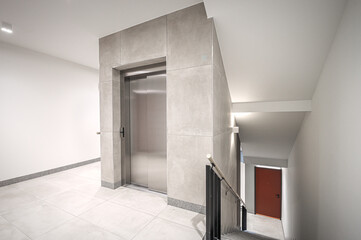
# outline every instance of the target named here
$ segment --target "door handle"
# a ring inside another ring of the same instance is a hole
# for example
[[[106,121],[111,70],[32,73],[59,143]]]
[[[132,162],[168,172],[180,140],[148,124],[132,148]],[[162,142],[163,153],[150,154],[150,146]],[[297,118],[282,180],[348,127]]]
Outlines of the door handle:
[[[275,194],[276,198],[280,198],[280,194]]]
[[[122,134],[123,139],[125,136],[125,131],[124,127],[122,127],[120,133],[121,134]]]

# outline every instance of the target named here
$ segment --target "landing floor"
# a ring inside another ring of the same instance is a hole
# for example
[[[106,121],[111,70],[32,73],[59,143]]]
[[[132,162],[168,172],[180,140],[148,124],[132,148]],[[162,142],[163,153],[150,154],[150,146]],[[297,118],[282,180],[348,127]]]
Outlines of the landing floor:
[[[200,214],[167,205],[167,200],[165,195],[152,192],[137,188],[123,187],[116,190],[107,189],[100,186],[100,162],[84,166],[0,188],[0,240],[66,240],[71,239],[80,240],[200,240],[205,234],[205,216]],[[261,216],[249,215],[248,227],[250,231],[257,232],[275,238],[280,231],[280,223],[273,219],[265,219]],[[245,238],[234,238],[238,234],[228,235],[227,239],[254,239],[247,235]]]

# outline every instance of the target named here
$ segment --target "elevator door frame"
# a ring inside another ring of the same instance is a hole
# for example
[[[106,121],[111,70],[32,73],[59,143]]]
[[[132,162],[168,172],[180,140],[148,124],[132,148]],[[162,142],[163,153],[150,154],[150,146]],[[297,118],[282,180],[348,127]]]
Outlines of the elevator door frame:
[[[127,117],[126,124],[127,124],[126,128],[128,131],[127,138],[124,140],[126,141],[125,148],[125,155],[128,159],[129,165],[128,169],[129,173],[127,174],[129,177],[127,183],[137,185],[148,188],[150,190],[165,193],[167,192],[167,160],[166,155],[167,157],[166,150],[166,126],[165,129],[165,179],[164,183],[166,188],[161,190],[159,189],[154,189],[149,183],[149,175],[148,178],[148,184],[138,184],[133,181],[132,174],[132,155],[131,151],[132,147],[132,129],[131,114],[130,103],[131,105],[130,96],[130,85],[131,81],[136,81],[141,79],[145,79],[142,81],[147,81],[147,76],[154,76],[162,74],[166,74],[166,71],[157,67],[154,72],[148,72],[145,74],[136,74],[132,73],[128,75],[128,76],[124,78],[125,86],[126,97],[125,106],[125,114]],[[165,127],[166,125],[166,105],[165,106]],[[165,78],[165,92],[166,90],[166,80]],[[166,104],[166,98],[164,103]],[[148,171],[149,173],[149,168]]]

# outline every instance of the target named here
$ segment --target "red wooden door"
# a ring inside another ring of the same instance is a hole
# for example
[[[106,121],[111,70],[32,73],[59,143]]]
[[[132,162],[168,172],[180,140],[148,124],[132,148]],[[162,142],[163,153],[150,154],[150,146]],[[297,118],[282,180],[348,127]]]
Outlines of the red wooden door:
[[[256,214],[260,214],[280,219],[281,217],[281,186],[282,182],[281,178],[282,178],[281,170],[256,167],[255,170],[255,206]]]

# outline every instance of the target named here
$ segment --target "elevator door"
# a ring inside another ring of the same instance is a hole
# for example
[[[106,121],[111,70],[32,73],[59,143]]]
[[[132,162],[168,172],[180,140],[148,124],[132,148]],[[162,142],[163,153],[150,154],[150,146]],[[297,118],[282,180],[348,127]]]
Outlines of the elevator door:
[[[130,121],[131,147],[131,183],[142,186],[147,187],[152,190],[163,192],[167,191],[166,139],[166,78],[165,74],[158,74],[136,79],[129,82],[130,98]]]

